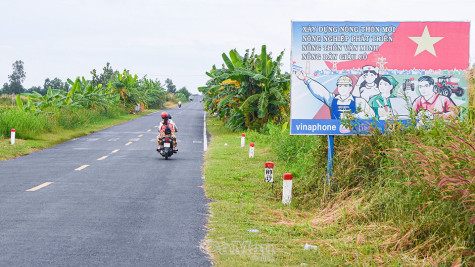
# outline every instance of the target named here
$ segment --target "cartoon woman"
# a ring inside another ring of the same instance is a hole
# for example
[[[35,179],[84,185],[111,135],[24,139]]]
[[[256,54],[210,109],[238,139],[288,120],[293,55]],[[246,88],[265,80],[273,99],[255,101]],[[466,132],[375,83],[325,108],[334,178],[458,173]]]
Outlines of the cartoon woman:
[[[369,104],[375,113],[376,119],[381,120],[385,120],[394,115],[393,110],[391,103],[390,98],[396,98],[392,95],[394,89],[398,84],[394,77],[390,75],[383,75],[379,80],[378,86],[380,94],[370,97]]]
[[[312,95],[330,108],[331,114],[331,119],[344,119],[348,113],[353,113],[356,119],[365,119],[374,117],[374,112],[366,101],[362,98],[352,96],[353,86],[353,80],[348,76],[342,76],[337,79],[338,96],[332,93],[324,86],[317,81],[310,78],[302,71],[298,71],[296,73],[296,77],[304,82]]]
[[[380,93],[378,88],[378,84],[379,80],[378,73],[379,69],[373,66],[367,65],[362,68],[363,74],[359,78],[355,87],[359,89],[353,91],[353,96],[362,98],[368,101],[371,97]]]

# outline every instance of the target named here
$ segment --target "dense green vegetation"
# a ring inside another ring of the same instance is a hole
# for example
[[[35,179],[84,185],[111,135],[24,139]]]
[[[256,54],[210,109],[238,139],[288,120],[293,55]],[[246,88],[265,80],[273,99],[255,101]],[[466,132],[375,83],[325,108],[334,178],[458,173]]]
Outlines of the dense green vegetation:
[[[474,69],[471,69],[469,90],[470,102],[462,117],[452,120],[435,120],[429,128],[402,127],[396,123],[391,131],[381,134],[376,131],[370,136],[339,136],[335,138],[335,150],[334,173],[330,183],[326,184],[327,139],[323,136],[289,136],[286,112],[270,107],[263,109],[261,98],[264,87],[258,86],[259,90],[251,90],[252,86],[243,87],[243,81],[252,80],[253,76],[246,72],[246,79],[240,80],[236,78],[244,71],[240,68],[232,68],[239,56],[233,49],[230,60],[223,54],[227,68],[217,69],[213,67],[207,87],[203,88],[206,106],[209,112],[218,116],[231,129],[258,129],[260,133],[247,131],[247,136],[254,136],[258,146],[268,144],[278,159],[281,173],[290,171],[294,176],[294,198],[290,210],[275,205],[273,212],[291,229],[280,232],[287,237],[286,231],[291,231],[306,241],[333,250],[327,257],[337,256],[336,262],[361,265],[373,264],[434,265],[448,266],[462,264],[469,265],[475,261],[475,113]],[[236,195],[234,199],[249,203],[238,209],[245,209],[250,221],[256,220],[263,224],[263,209],[248,209],[257,203],[246,197]],[[209,187],[229,185],[225,180],[224,169],[228,165],[222,164],[222,170],[205,171],[207,179],[211,175]],[[230,196],[223,198],[212,192],[209,197],[217,197],[216,209],[212,204],[212,213],[222,212],[220,201],[233,205]],[[262,204],[269,200],[269,196],[258,194],[259,189],[248,187],[240,189],[261,198]],[[243,176],[237,174],[231,179],[261,179],[248,173]],[[280,201],[281,189],[278,185],[271,198],[276,202]],[[273,232],[275,216],[269,215],[266,219]],[[211,226],[219,228],[223,222],[216,218]],[[282,99],[288,98],[288,91],[281,91]],[[218,236],[210,234],[211,241],[215,241]],[[208,157],[214,162],[213,149]],[[221,259],[225,256],[214,254]]]
[[[76,110],[82,114],[67,114],[67,117],[74,121],[78,120],[82,122],[82,126],[74,129],[66,128],[57,126],[52,130],[48,132],[44,131],[39,131],[33,135],[31,132],[33,129],[28,127],[25,129],[29,130],[33,138],[29,139],[16,139],[15,145],[10,145],[10,138],[0,137],[0,160],[5,160],[17,157],[22,155],[26,155],[38,150],[50,147],[68,140],[89,134],[93,132],[99,131],[108,127],[128,121],[151,113],[155,111],[151,109],[134,114],[126,114],[115,116],[112,118],[108,118],[99,114],[92,114],[95,115],[91,120],[91,118],[85,109]],[[24,131],[25,128],[20,128],[20,131]]]
[[[256,54],[253,48],[250,54],[248,49],[243,57],[235,50],[231,50],[228,55],[223,52],[222,57],[225,64],[219,69],[214,66],[207,74],[211,79],[207,82],[207,86],[198,89],[204,94],[205,109],[212,115],[216,114],[220,118],[226,122],[226,126],[235,130],[260,128],[264,124],[268,122],[280,123],[284,121],[288,118],[289,108],[290,77],[288,73],[282,74],[280,69],[283,53],[282,51],[275,61],[272,58],[270,53],[268,53],[264,44],[261,49],[261,54]]]
[[[113,70],[109,63],[103,68],[103,72],[99,74],[96,70],[91,71],[92,79],[88,80],[82,77],[73,81],[69,79],[64,83],[57,78],[52,80],[46,79],[44,88],[39,87],[26,90],[21,86],[26,74],[23,69],[23,61],[18,61],[13,64],[13,74],[9,76],[11,84],[5,83],[2,92],[18,93],[13,101],[11,95],[3,95],[0,99],[0,137],[8,137],[12,128],[17,130],[17,138],[30,139],[35,139],[42,133],[53,132],[59,129],[75,129],[99,122],[107,119],[116,118],[122,115],[149,108],[162,108],[167,101],[179,102],[179,100],[186,102],[191,94],[183,87],[177,94],[168,93],[158,80],[152,80],[145,77],[139,79],[137,75],[132,75],[128,69],[121,72]]]

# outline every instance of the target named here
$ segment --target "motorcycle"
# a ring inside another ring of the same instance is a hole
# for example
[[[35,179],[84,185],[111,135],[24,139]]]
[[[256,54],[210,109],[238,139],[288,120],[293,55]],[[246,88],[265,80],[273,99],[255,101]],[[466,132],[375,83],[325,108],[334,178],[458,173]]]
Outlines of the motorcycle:
[[[180,100],[178,103],[178,106],[180,109],[182,104]]]
[[[172,137],[168,136],[163,136],[161,140],[161,146],[159,150],[159,152],[166,160],[174,154],[173,139]]]

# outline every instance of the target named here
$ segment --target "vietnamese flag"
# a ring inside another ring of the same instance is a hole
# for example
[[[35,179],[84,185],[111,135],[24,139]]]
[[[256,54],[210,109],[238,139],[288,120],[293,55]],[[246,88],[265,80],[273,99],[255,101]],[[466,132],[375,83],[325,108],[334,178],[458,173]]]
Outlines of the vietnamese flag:
[[[360,69],[367,64],[378,67],[377,63],[382,57],[386,63],[384,69],[403,70],[419,69],[424,70],[453,70],[451,69],[465,70],[469,68],[469,38],[470,22],[400,22],[396,30],[392,35],[394,41],[382,43],[377,51],[369,52],[367,60],[355,60],[337,63],[337,70],[354,69]],[[329,69],[333,69],[333,62],[324,61]]]

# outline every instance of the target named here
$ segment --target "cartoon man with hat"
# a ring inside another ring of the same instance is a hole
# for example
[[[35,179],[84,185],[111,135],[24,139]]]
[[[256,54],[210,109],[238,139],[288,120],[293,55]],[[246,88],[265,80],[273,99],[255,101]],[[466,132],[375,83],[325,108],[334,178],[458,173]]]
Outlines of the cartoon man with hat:
[[[366,101],[360,97],[355,97],[352,95],[353,87],[353,80],[348,76],[343,76],[339,77],[336,84],[338,89],[338,94],[334,94],[331,92],[324,86],[317,81],[310,78],[302,71],[296,71],[296,77],[304,82],[312,95],[330,108],[331,114],[331,119],[343,119],[347,114],[352,113],[354,114],[355,118],[364,119],[374,117],[374,112]]]

